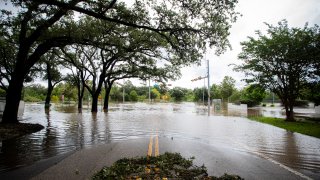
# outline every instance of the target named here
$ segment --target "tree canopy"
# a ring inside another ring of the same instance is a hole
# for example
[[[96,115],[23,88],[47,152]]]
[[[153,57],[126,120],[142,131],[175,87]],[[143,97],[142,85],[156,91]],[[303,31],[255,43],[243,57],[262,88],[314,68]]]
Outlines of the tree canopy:
[[[224,52],[229,45],[227,38],[231,24],[236,20],[238,13],[234,10],[238,0],[220,1],[209,1],[191,0],[187,1],[177,0],[136,0],[131,3],[114,0],[91,1],[77,0],[10,0],[17,11],[13,13],[2,9],[0,16],[1,35],[5,36],[5,39],[11,39],[17,50],[14,56],[14,65],[9,82],[6,99],[7,101],[3,116],[3,123],[17,123],[17,112],[24,81],[32,68],[40,59],[45,54],[54,48],[62,48],[68,45],[76,44],[96,46],[104,45],[108,42],[103,40],[99,30],[92,33],[86,29],[81,28],[81,23],[77,21],[78,15],[83,16],[89,16],[100,20],[112,29],[121,29],[133,31],[137,30],[140,32],[137,37],[148,37],[154,43],[162,47],[156,51],[163,52],[163,58],[167,59],[174,65],[186,65],[199,62],[203,54],[208,46],[215,47],[218,54]],[[128,42],[119,41],[129,34],[116,33],[108,28],[104,32],[110,35],[124,45]],[[109,48],[119,44],[108,44]]]
[[[266,36],[261,31],[257,31],[257,38],[249,37],[249,40],[241,43],[242,47],[242,51],[238,57],[244,62],[234,69],[245,72],[247,77],[246,81],[250,83],[255,82],[269,89],[273,92],[278,95],[285,107],[287,120],[293,120],[293,106],[295,101],[299,96],[301,88],[308,82],[315,82],[319,83],[320,43],[320,31],[319,26],[309,27],[307,23],[303,28],[289,28],[286,20],[278,22],[278,26],[267,24],[268,28]]]

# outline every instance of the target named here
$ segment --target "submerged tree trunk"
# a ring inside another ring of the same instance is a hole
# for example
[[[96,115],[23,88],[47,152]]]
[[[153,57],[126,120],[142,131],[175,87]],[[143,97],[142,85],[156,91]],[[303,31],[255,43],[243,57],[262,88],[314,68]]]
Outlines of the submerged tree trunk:
[[[78,107],[79,113],[82,108],[83,101],[84,91],[84,86],[80,86],[82,85],[81,84],[77,85],[78,93]],[[80,84],[80,81],[79,82]]]
[[[45,102],[45,107],[47,110],[50,106],[51,98],[51,96],[53,89],[52,83],[48,83],[48,88],[46,97]]]
[[[23,63],[22,64],[20,59],[18,59],[14,73],[11,78],[11,80],[9,83],[8,89],[6,97],[6,103],[2,119],[2,123],[18,123],[18,113],[19,105],[21,98],[21,96],[23,85],[25,74],[24,64]]]
[[[98,94],[94,94],[93,96],[92,94],[92,103],[91,112],[98,112]]]
[[[106,94],[105,92],[104,102],[103,109],[105,112],[108,112],[109,104],[109,97],[111,89],[111,87],[106,87],[105,90]]]
[[[286,117],[285,121],[296,121],[294,120],[293,105],[295,103],[287,101],[285,101],[287,100],[282,100],[282,102],[285,107],[286,115]]]

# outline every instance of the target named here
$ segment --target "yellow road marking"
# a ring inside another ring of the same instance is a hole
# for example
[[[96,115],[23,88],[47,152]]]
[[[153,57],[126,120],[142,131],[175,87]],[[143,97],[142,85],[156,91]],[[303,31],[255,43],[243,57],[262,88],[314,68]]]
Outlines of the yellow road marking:
[[[153,142],[153,138],[151,135],[150,140],[150,142],[149,143],[147,156],[150,156],[148,157],[152,156],[152,150]]]
[[[155,156],[159,156],[159,149],[158,136],[156,136],[155,139]]]

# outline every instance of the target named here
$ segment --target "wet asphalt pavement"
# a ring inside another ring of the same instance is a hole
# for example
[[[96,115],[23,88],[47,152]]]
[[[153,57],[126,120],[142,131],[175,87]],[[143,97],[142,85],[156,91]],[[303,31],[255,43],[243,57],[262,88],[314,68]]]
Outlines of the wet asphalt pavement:
[[[272,160],[271,161],[254,152],[240,151],[227,148],[188,140],[184,140],[176,138],[163,138],[159,137],[159,150],[160,154],[167,152],[179,152],[183,156],[187,158],[191,157],[195,157],[194,164],[200,166],[204,164],[207,168],[209,175],[220,176],[225,173],[238,175],[245,179],[312,179],[319,179],[320,177],[308,177]],[[145,138],[140,139],[108,143],[104,145],[99,145],[95,147],[83,149],[62,157],[51,158],[45,161],[36,163],[30,167],[26,167],[6,174],[0,179],[28,179],[34,177],[31,179],[90,179],[90,177],[104,166],[110,166],[117,160],[124,157],[146,156],[150,145],[150,139]],[[22,177],[20,175],[29,171],[34,172],[28,175]],[[155,142],[153,142],[152,151],[152,155],[156,151],[155,146]]]

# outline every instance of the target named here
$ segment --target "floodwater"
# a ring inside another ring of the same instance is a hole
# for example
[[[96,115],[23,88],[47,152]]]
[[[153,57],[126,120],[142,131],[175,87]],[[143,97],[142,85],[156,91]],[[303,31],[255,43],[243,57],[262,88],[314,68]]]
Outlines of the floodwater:
[[[208,116],[207,108],[193,103],[183,103],[179,104],[165,103],[146,104],[144,103],[135,103],[131,104],[112,104],[108,113],[100,112],[93,114],[85,108],[82,113],[78,113],[76,107],[72,106],[52,106],[50,112],[45,112],[44,108],[42,104],[26,104],[23,123],[39,123],[46,127],[42,131],[18,138],[0,142],[0,173],[31,164],[37,161],[75,150],[105,143],[145,137],[149,137],[156,134],[161,137],[176,138],[181,138],[205,143],[218,145],[239,151],[254,152],[276,161],[304,174],[314,177],[319,177],[320,169],[320,139],[291,132],[268,125],[248,120],[246,117],[237,117],[238,114],[230,114],[227,116],[218,113]],[[260,112],[248,112],[255,114]]]

